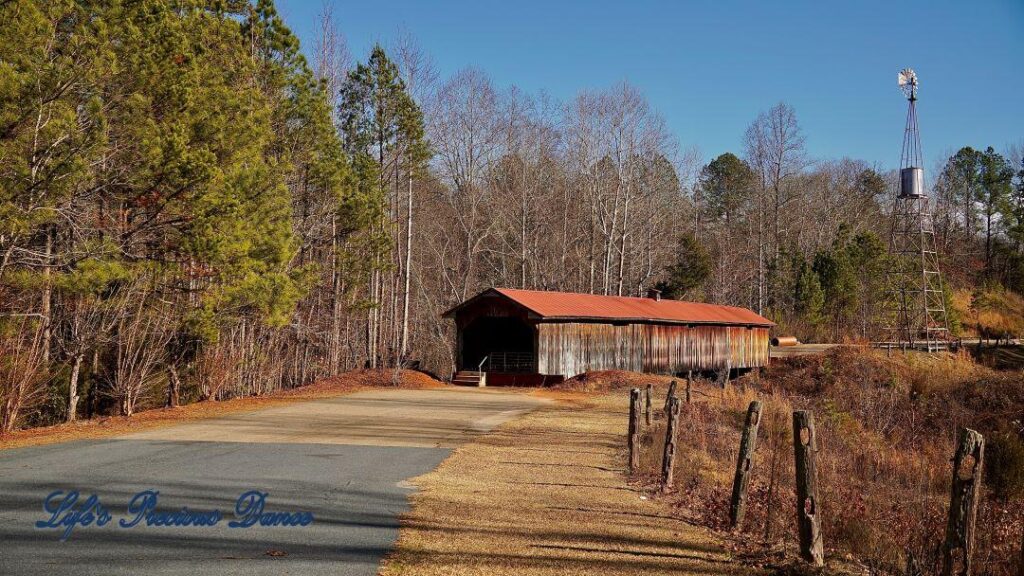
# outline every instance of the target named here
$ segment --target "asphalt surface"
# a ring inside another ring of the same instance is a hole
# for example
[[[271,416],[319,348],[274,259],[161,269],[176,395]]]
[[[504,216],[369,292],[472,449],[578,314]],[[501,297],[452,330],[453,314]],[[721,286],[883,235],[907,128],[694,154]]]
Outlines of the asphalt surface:
[[[179,425],[113,439],[76,442],[0,451],[0,575],[69,573],[78,575],[157,574],[224,575],[243,574],[372,575],[398,536],[398,516],[408,508],[409,479],[435,468],[457,445],[541,404],[539,400],[521,394],[475,389],[373,391]],[[60,540],[67,526],[37,528],[35,524],[55,517],[44,509],[44,500],[55,491],[61,491],[53,506],[71,489],[80,492],[76,510],[94,493],[112,518],[104,525],[73,526],[66,541]],[[118,523],[136,518],[128,503],[143,490],[158,491],[156,512],[221,512],[223,518],[214,526],[155,526],[142,521],[126,529]],[[231,528],[240,495],[255,490],[266,494],[263,512],[288,512],[292,521],[301,521],[300,512],[312,512],[313,522],[305,526],[254,526]]]

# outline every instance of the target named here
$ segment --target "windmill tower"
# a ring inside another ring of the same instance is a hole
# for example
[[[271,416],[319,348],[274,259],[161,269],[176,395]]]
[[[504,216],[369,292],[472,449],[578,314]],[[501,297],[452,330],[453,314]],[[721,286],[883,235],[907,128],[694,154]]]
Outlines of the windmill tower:
[[[948,321],[936,247],[932,214],[929,199],[925,191],[921,146],[916,111],[918,80],[914,70],[907,68],[898,73],[898,84],[909,103],[900,166],[899,186],[892,212],[890,243],[891,266],[888,275],[892,315],[889,319],[887,345],[891,347],[924,349],[930,351],[945,349],[949,342]]]

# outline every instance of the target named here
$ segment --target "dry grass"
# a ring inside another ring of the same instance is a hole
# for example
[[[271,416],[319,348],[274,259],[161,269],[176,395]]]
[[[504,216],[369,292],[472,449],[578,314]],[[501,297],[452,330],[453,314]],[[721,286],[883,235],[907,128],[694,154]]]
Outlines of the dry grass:
[[[114,416],[83,420],[70,424],[19,430],[0,437],[0,450],[4,449],[47,444],[76,440],[101,438],[130,433],[233,413],[254,411],[304,400],[337,396],[368,388],[392,385],[394,378],[394,370],[355,370],[308,385],[257,397],[236,398],[222,401],[204,401],[173,408],[163,408],[139,412],[130,417]],[[397,386],[405,388],[427,388],[444,386],[444,384],[420,372],[412,371],[402,371]]]
[[[847,348],[821,356],[796,358],[777,363],[762,376],[747,377],[725,391],[710,389],[701,401],[684,408],[680,432],[680,465],[676,469],[675,513],[712,529],[727,530],[728,503],[743,417],[751,400],[762,400],[763,416],[751,485],[748,513],[738,537],[749,560],[780,566],[794,566],[795,536],[791,417],[792,409],[813,409],[819,438],[819,483],[826,555],[832,568],[846,569],[851,558],[875,573],[903,573],[907,551],[913,552],[926,574],[937,571],[937,547],[944,531],[951,473],[950,462],[958,427],[969,426],[987,434],[994,454],[1011,446],[1024,411],[1024,387],[1020,373],[999,373],[973,363],[967,355],[889,357],[877,352]],[[985,495],[978,519],[976,573],[1012,575],[1021,538],[1024,509],[1018,481],[1016,493],[996,494],[997,479],[992,474],[984,479]],[[654,488],[661,457],[663,425],[661,421],[645,434],[644,473],[637,478]],[[1003,487],[1014,488],[1012,476],[1002,478]],[[1019,468],[1010,467],[1002,472],[1019,475]]]
[[[618,370],[605,370],[584,373],[556,385],[557,389],[593,392],[598,391],[606,391],[621,390],[633,388],[645,388],[647,384],[662,385],[667,385],[675,378],[668,376],[647,374]]]
[[[623,469],[627,403],[621,393],[584,399],[581,393],[546,391],[542,394],[564,401],[508,423],[496,431],[458,449],[438,469],[415,480],[421,491],[413,496],[413,510],[404,518],[397,549],[384,564],[383,575],[585,575],[723,574],[757,572],[733,561],[729,550],[717,536],[669,514],[666,503],[646,496],[641,488],[627,484]]]
[[[1016,338],[1024,334],[1024,297],[1005,289],[992,289],[981,292],[975,302],[974,294],[968,290],[957,290],[952,297],[952,303],[961,320],[964,335],[969,337],[981,335],[986,338]]]

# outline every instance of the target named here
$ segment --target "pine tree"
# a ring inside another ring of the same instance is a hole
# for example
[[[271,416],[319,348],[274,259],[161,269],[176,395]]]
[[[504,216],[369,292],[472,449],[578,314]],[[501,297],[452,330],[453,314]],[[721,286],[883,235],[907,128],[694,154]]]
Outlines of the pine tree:
[[[754,182],[754,173],[746,163],[733,154],[728,152],[719,156],[701,170],[699,182],[700,190],[706,202],[708,215],[714,219],[723,219],[726,226],[732,225],[739,212],[749,200]]]
[[[811,266],[804,259],[799,263],[794,290],[794,296],[795,310],[805,322],[815,329],[823,322],[822,314],[825,302],[825,296],[820,283],[818,275]]]
[[[994,241],[999,231],[999,226],[1007,214],[1011,213],[1012,209],[1009,202],[1012,187],[1013,171],[1009,164],[1003,156],[995,152],[992,147],[988,147],[979,157],[979,172],[977,194],[977,198],[982,207],[985,226],[985,277],[991,277],[993,270],[993,255],[995,246]]]
[[[667,269],[667,279],[657,284],[655,288],[661,291],[663,296],[670,299],[682,299],[702,285],[710,275],[712,265],[710,256],[704,246],[692,236],[686,235],[680,239],[677,251],[677,261]]]
[[[372,255],[368,280],[368,310],[366,328],[367,359],[370,367],[376,367],[385,355],[398,361],[399,317],[397,302],[397,246],[392,252],[393,257],[389,262],[387,256],[398,214],[398,201],[403,172],[410,178],[421,171],[429,154],[429,147],[425,137],[422,113],[406,89],[397,67],[388,57],[381,46],[375,45],[366,64],[359,64],[349,75],[342,88],[341,120],[340,125],[346,150],[350,156],[358,189],[376,208],[375,224],[367,243]],[[383,272],[390,272],[390,281],[385,282]]]

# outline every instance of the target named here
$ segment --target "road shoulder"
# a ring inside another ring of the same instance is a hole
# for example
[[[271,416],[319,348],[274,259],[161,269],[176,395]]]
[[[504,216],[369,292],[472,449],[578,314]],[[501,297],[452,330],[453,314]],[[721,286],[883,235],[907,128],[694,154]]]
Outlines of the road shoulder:
[[[577,574],[744,573],[750,570],[731,560],[724,544],[710,532],[673,517],[663,503],[644,498],[641,491],[627,484],[624,472],[623,435],[627,406],[617,397],[586,398],[579,394],[563,394],[559,402],[512,421],[456,450],[441,466],[413,481],[421,490],[412,497],[413,508],[403,519],[398,545],[381,570],[383,575],[487,574],[492,575]]]
[[[218,401],[207,400],[185,404],[172,408],[157,408],[140,411],[131,416],[103,416],[50,426],[24,429],[0,435],[0,451],[10,449],[81,440],[92,440],[116,437],[192,422],[224,417],[228,415],[250,413],[305,401],[343,396],[363,390],[387,388],[394,389],[422,389],[441,388],[445,385],[422,373],[406,370],[401,371],[397,385],[391,383],[392,375],[383,370],[353,370],[306,385],[259,396],[250,396]]]

